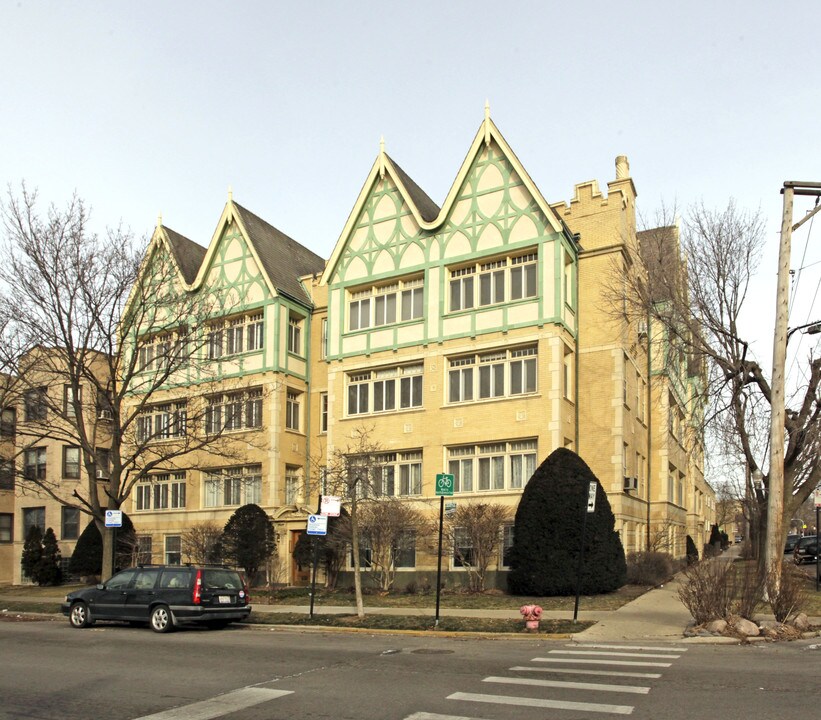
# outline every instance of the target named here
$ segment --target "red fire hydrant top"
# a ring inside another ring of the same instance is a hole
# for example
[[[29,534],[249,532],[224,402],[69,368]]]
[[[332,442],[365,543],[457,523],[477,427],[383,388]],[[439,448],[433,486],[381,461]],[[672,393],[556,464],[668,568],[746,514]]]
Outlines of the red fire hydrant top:
[[[540,606],[531,604],[532,605],[524,605],[520,607],[520,612],[522,615],[524,620],[539,620],[541,616],[543,611]]]

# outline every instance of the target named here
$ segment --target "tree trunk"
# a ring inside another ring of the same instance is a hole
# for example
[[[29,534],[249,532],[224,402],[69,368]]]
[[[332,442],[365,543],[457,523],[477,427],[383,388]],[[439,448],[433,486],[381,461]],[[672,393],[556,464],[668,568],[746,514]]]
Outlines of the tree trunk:
[[[115,558],[115,528],[105,527],[103,523],[97,523],[100,530],[102,541],[102,560],[101,581],[106,581],[114,574],[115,570],[114,562]]]

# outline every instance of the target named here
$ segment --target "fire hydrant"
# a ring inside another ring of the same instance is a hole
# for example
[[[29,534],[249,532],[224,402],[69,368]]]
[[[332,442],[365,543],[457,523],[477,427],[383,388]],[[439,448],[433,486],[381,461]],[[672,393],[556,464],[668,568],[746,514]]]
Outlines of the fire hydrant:
[[[537,605],[522,605],[520,610],[526,625],[526,629],[530,632],[537,632],[539,628],[539,622],[543,611],[541,607]]]

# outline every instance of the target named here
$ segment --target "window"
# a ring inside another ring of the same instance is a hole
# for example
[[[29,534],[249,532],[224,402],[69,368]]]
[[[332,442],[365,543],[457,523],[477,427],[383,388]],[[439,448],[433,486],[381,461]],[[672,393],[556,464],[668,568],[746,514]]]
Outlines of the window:
[[[142,535],[137,537],[137,564],[148,565],[152,563],[152,537],[150,536]]]
[[[153,337],[143,338],[140,340],[141,344],[138,351],[138,369],[142,371],[157,370],[163,370],[169,368],[172,352],[171,336],[167,334],[161,334]],[[179,349],[179,344],[174,346],[175,351]]]
[[[535,297],[537,293],[537,284],[536,263],[537,257],[536,252],[521,256],[511,259],[511,300]]]
[[[300,479],[301,467],[286,465],[285,474],[285,505],[295,505],[300,495]]]
[[[391,367],[348,374],[348,402],[347,409],[348,415],[389,412],[399,409],[410,409],[422,406],[423,364]]]
[[[450,291],[450,308],[451,312],[469,309],[474,306],[474,276],[476,271],[476,267],[469,267],[455,270],[451,272]]]
[[[286,393],[286,428],[297,431],[300,431],[300,399],[301,393],[289,389]]]
[[[263,345],[264,329],[263,313],[258,313],[247,317],[247,350],[249,351],[262,349]]]
[[[520,490],[536,470],[537,447],[536,440],[515,441],[453,447],[448,449],[448,473],[454,475],[454,491],[459,492],[515,490]]]
[[[321,319],[321,334],[320,355],[320,359],[324,359],[327,357],[328,335],[328,320],[326,316]]]
[[[351,292],[348,303],[348,330],[352,331],[395,324],[398,320],[404,322],[422,318],[424,305],[424,277],[415,277],[394,282],[390,284],[370,287]]]
[[[46,478],[46,472],[47,468],[46,461],[46,448],[30,448],[25,451],[24,458],[24,475],[26,479],[33,480],[42,480]]]
[[[187,425],[187,413],[185,401],[160,405],[150,406],[144,409],[137,419],[136,430],[137,442],[145,442],[152,440],[166,440],[185,436]]]
[[[13,460],[0,459],[0,490],[14,490],[15,486],[15,465]]]
[[[328,429],[328,417],[329,413],[328,396],[328,392],[322,392],[320,395],[320,433],[327,433]]]
[[[46,387],[39,387],[25,392],[24,397],[25,420],[28,422],[37,421],[42,421],[46,419],[47,405]]]
[[[13,522],[14,516],[10,513],[0,513],[0,543],[11,543],[13,540]]]
[[[454,567],[459,567],[472,566],[474,563],[474,551],[472,539],[465,528],[455,528],[453,541],[454,545],[453,563]]]
[[[403,290],[401,292],[401,321],[408,321],[422,318],[423,314],[424,279],[422,277],[411,280],[402,283]]]
[[[62,474],[63,478],[72,479],[79,479],[81,466],[80,448],[73,446],[63,446],[63,459]]]
[[[298,316],[291,315],[289,318],[288,341],[288,352],[299,356],[303,355],[302,342],[302,329],[303,319]]]
[[[78,508],[74,508],[62,506],[61,539],[66,540],[76,540],[79,536],[80,512]]]
[[[170,565],[181,565],[181,536],[165,536],[165,564]]]
[[[252,503],[259,504],[261,497],[261,465],[249,465],[220,469],[211,471],[206,474],[204,490],[204,503],[205,507],[237,506]]]
[[[370,317],[371,297],[372,291],[369,287],[369,289],[353,293],[349,302],[349,323],[348,327],[349,331],[354,331],[370,327]]]
[[[392,324],[396,322],[397,308],[397,296],[398,284],[394,284],[385,287],[377,288],[374,300],[374,326],[380,326],[388,324]]]
[[[392,550],[394,561],[395,568],[415,568],[416,532],[413,530],[406,530],[399,536],[396,546]]]
[[[244,327],[245,317],[230,319],[226,333],[226,350],[227,354],[237,354],[243,352],[245,348],[244,343]]]
[[[209,359],[217,359],[222,357],[224,351],[223,340],[223,333],[222,324],[214,325],[208,330],[207,339],[207,355]]]
[[[95,448],[95,468],[97,477],[108,478],[110,473],[110,450],[107,448]]]
[[[410,496],[421,495],[422,489],[422,450],[417,450],[394,453],[387,453],[380,456],[377,461],[381,470],[381,487],[377,486],[378,493],[388,496]]]
[[[15,436],[16,432],[16,410],[13,408],[3,408],[0,414],[0,436],[9,437]]]
[[[527,347],[459,357],[449,359],[448,388],[448,402],[453,403],[470,401],[475,398],[488,399],[532,393],[537,391],[537,347]]]
[[[33,507],[29,508],[23,508],[23,535],[26,539],[32,527],[38,527],[43,534],[46,530],[45,519],[45,507]]]
[[[63,411],[67,418],[76,418],[76,405],[82,402],[82,387],[77,387],[76,398],[74,388],[70,385],[64,385],[63,400]]]
[[[563,279],[564,291],[563,295],[565,304],[571,308],[573,305],[573,286],[572,282],[573,276],[573,258],[568,254],[564,252],[564,266]]]
[[[177,509],[186,508],[186,475],[184,471],[176,473],[165,473],[155,474],[137,484],[136,489],[136,503],[135,507],[137,511]]]
[[[490,259],[480,263],[451,270],[449,287],[450,295],[450,312],[456,312],[470,309],[477,306],[482,307],[500,304],[505,302],[535,297],[537,293],[537,253],[533,252],[528,254]]]
[[[566,345],[564,349],[563,366],[563,395],[566,400],[574,401],[574,362],[575,358],[572,351]]]

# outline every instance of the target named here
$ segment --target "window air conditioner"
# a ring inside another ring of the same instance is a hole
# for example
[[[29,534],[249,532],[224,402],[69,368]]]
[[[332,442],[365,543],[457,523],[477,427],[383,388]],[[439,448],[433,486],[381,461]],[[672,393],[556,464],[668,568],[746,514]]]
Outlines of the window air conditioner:
[[[101,409],[98,413],[98,419],[103,420],[112,420],[112,414],[110,410],[106,409]]]
[[[100,469],[96,469],[96,477],[98,480],[101,479],[108,479],[108,473],[104,470]]]
[[[638,337],[647,337],[647,322],[643,320],[638,322]]]
[[[637,490],[638,488],[638,481],[636,477],[624,477],[624,491]]]

